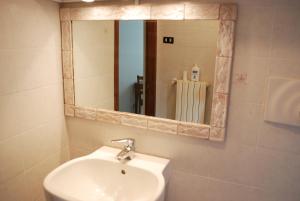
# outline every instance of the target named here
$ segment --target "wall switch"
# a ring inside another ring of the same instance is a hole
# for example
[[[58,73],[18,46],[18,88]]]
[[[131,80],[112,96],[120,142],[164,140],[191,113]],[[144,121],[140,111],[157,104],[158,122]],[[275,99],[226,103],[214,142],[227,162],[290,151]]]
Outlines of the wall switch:
[[[174,37],[163,37],[163,43],[172,44],[174,43]]]

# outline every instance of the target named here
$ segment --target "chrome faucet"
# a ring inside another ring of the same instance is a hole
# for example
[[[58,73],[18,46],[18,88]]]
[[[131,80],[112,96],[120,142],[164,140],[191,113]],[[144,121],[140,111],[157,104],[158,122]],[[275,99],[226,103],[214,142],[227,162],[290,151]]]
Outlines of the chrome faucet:
[[[135,148],[134,143],[135,145],[135,140],[131,138],[125,138],[123,139],[119,139],[110,141],[113,143],[120,144],[122,144],[124,146],[122,150],[116,155],[117,160],[121,161],[130,160],[134,158],[134,154]]]

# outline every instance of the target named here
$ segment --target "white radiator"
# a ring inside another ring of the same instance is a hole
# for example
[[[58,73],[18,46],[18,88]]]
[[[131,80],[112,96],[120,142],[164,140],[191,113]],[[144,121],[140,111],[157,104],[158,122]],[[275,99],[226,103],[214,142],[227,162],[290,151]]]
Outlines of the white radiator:
[[[204,123],[205,104],[206,96],[207,83],[203,82],[187,81],[181,80],[177,80],[176,99],[176,120],[188,122],[200,123]]]

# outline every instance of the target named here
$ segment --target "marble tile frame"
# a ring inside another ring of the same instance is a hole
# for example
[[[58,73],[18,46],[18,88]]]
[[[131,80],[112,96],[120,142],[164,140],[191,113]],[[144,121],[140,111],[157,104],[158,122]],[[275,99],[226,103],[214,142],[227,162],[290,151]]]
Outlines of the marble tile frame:
[[[65,6],[60,9],[60,16],[62,36],[62,55],[64,86],[64,94],[65,116],[85,119],[140,128],[172,135],[178,135],[222,142],[225,140],[227,114],[229,102],[229,85],[231,77],[231,73],[234,44],[234,31],[237,18],[237,4],[212,4],[190,3],[182,3],[174,4],[119,5],[110,5],[86,7],[69,7]],[[103,20],[132,19],[166,19],[173,20],[192,19],[219,20],[220,24],[215,69],[215,77],[213,95],[213,105],[211,117],[211,125],[198,124],[147,116],[108,110],[92,108],[88,108],[75,105],[73,60],[72,49],[72,20]],[[129,13],[133,12],[133,18]]]

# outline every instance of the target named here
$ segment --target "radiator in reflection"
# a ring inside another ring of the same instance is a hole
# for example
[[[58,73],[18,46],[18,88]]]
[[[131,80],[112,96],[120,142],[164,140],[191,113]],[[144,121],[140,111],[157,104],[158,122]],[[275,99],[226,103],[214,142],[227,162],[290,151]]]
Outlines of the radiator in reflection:
[[[207,83],[203,82],[188,81],[182,80],[177,80],[176,99],[176,120],[187,122],[202,123],[204,123],[205,104],[206,96]]]

